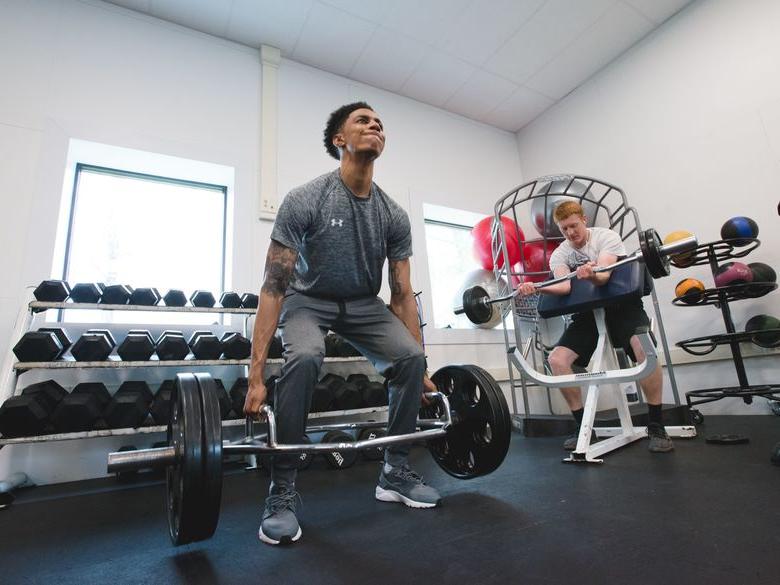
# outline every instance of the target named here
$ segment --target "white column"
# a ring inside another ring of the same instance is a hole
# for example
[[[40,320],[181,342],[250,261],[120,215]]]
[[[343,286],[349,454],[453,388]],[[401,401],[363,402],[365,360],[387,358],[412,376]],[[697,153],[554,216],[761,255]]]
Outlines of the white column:
[[[261,62],[260,147],[259,176],[260,194],[259,220],[274,221],[278,207],[277,180],[277,157],[278,153],[277,144],[278,116],[278,70],[281,59],[281,54],[278,48],[261,44],[260,53]]]

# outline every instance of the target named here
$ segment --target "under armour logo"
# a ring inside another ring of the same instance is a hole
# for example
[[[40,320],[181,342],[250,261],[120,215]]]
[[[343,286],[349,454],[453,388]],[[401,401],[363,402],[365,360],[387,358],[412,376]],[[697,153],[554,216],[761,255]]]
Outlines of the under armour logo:
[[[343,219],[331,219],[330,222],[331,222],[331,226],[334,227],[336,226],[341,227],[343,226]]]

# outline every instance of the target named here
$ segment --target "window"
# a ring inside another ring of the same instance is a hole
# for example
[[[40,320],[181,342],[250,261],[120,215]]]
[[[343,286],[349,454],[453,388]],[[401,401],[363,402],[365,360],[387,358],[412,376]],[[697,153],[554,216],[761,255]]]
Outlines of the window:
[[[227,187],[211,184],[76,163],[64,255],[63,277],[72,284],[80,282],[101,282],[107,284],[126,284],[136,287],[157,287],[162,296],[171,288],[183,290],[187,295],[197,289],[211,290],[216,296],[225,288],[226,269]],[[176,323],[212,323],[218,318],[215,314],[197,313],[86,311],[66,311],[63,319],[73,322]]]
[[[431,298],[433,310],[433,323],[436,328],[470,329],[474,327],[464,315],[456,316],[452,309],[461,304],[461,298],[464,288],[475,284],[483,277],[492,278],[492,274],[482,270],[472,253],[471,227],[486,216],[476,213],[428,204],[424,204],[423,209],[425,232],[431,287]],[[508,319],[506,324],[512,328],[512,320]]]

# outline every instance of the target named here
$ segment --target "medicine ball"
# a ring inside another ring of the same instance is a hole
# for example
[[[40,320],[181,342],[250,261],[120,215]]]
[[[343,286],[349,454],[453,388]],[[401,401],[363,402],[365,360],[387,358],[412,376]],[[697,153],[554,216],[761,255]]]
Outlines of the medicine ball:
[[[745,332],[757,332],[752,336],[751,341],[755,344],[761,347],[770,348],[777,347],[780,343],[780,331],[761,333],[773,329],[780,329],[780,320],[770,315],[761,314],[750,318],[747,322],[745,328]]]
[[[725,222],[721,228],[721,238],[725,240],[730,240],[730,244],[737,247],[748,245],[752,239],[758,237],[759,229],[755,221],[750,218],[741,216],[731,218]]]
[[[473,253],[481,267],[487,270],[494,270],[493,253],[493,229],[494,219],[491,215],[476,223],[471,232]],[[521,256],[520,246],[524,238],[523,232],[511,218],[502,215],[501,222],[503,226],[504,238],[509,256],[510,266],[519,261]],[[503,267],[504,261],[503,252],[499,252],[497,263],[499,268]],[[496,242],[500,241],[498,232],[496,232]]]
[[[748,266],[741,262],[728,262],[720,266],[717,271],[714,279],[716,287],[722,287],[747,283],[751,282],[753,278],[753,274]]]
[[[593,194],[586,194],[587,188],[583,183],[575,181],[570,184],[570,180],[564,179],[541,185],[534,195],[531,207],[531,222],[536,228],[539,234],[548,238],[561,237],[562,235],[554,219],[554,209],[561,203],[565,201],[575,201],[582,206],[588,228],[595,224],[599,206],[593,199]]]
[[[688,304],[697,304],[703,297],[702,293],[706,289],[702,281],[692,278],[686,278],[678,283],[675,288],[675,293],[676,297],[680,298],[683,303]]]
[[[756,296],[761,296],[769,292],[774,288],[771,284],[776,283],[777,279],[776,273],[772,267],[764,263],[758,262],[748,264],[753,276],[752,280],[753,284],[749,287],[749,294]],[[767,285],[758,283],[768,283]]]
[[[675,265],[679,267],[686,267],[692,265],[695,259],[695,251],[692,251],[673,255],[670,258]],[[668,234],[663,240],[663,244],[667,245],[679,240],[694,236],[691,232],[683,230],[678,230]]]

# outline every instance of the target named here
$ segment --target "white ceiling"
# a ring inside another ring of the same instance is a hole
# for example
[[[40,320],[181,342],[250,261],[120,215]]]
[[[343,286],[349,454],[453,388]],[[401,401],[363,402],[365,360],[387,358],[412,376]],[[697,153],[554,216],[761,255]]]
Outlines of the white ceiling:
[[[692,0],[108,0],[112,3],[255,48],[263,44],[279,47],[283,57],[424,102],[509,131],[517,131],[652,31]]]

